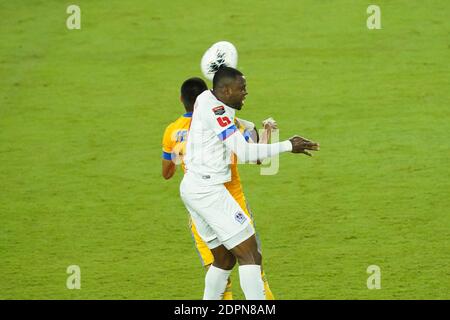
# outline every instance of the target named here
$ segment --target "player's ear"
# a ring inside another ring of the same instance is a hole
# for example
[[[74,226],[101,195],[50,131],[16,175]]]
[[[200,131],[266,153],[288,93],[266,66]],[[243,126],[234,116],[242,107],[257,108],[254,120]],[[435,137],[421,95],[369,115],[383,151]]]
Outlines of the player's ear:
[[[183,103],[183,98],[180,94],[180,102]]]
[[[232,92],[231,92],[232,90],[230,86],[225,86],[224,89],[224,95],[228,97],[230,96]]]

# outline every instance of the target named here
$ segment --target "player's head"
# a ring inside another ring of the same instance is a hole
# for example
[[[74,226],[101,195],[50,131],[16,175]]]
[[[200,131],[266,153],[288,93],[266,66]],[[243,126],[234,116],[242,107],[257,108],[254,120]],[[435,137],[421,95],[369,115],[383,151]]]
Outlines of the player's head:
[[[240,110],[244,103],[245,96],[247,95],[246,86],[246,80],[244,76],[241,72],[236,69],[229,67],[221,66],[215,74],[213,80],[213,91],[217,98],[219,99],[229,106],[236,109]]]
[[[184,105],[187,112],[192,112],[197,96],[201,94],[204,91],[208,89],[205,81],[200,78],[194,77],[188,79],[184,81],[181,87],[181,100]]]

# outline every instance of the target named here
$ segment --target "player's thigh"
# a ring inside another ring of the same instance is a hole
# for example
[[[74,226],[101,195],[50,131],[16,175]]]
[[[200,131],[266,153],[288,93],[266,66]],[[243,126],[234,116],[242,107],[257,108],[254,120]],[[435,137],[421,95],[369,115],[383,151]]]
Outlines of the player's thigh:
[[[258,247],[255,235],[254,233],[253,235],[244,241],[243,241],[234,247],[230,249],[230,250],[237,259],[240,265],[244,265],[253,264],[261,265],[262,257],[258,250]]]
[[[228,183],[224,184],[226,188],[229,192],[230,194],[235,200],[246,215],[246,216],[250,218],[250,223],[254,224],[253,218],[252,214],[250,210],[240,182],[236,181],[231,181]]]
[[[209,243],[213,238],[213,234],[217,235],[218,242],[224,245],[227,249],[231,248],[245,240],[250,236],[254,234],[254,230],[250,223],[249,218],[244,214],[242,209],[223,184],[213,185],[205,187],[200,187],[189,183],[189,179],[187,184],[183,185],[184,179],[180,188],[183,201],[190,212],[199,233],[210,249],[215,248]],[[210,237],[205,237],[205,228],[209,233]],[[205,226],[208,225],[212,232]]]
[[[195,226],[196,234],[198,234],[203,241],[209,246],[208,244],[218,238],[214,231],[201,214],[198,213],[195,198],[194,199],[188,195],[182,193],[182,199],[186,208],[188,211],[193,222]]]
[[[207,266],[213,263],[214,259],[214,257],[211,251],[201,237],[198,232],[195,223],[192,219],[192,216],[189,221],[191,234],[194,242],[195,247],[198,253],[201,260],[203,266]]]
[[[256,227],[256,223],[255,223],[253,214],[243,192],[233,192],[235,193],[231,193],[233,197],[250,220],[250,222],[254,228],[255,230],[255,235],[259,253],[263,254],[262,253],[262,247],[259,235],[258,234]]]
[[[249,204],[245,197],[243,197],[243,201],[242,205],[245,207],[244,211],[247,215],[249,217],[254,229],[255,229],[255,234],[258,250],[261,255],[262,253],[262,247],[260,238],[257,230],[256,223],[254,219],[254,216],[252,212]]]
[[[214,257],[214,260],[213,265],[216,267],[226,270],[231,270],[234,266],[236,263],[236,259],[234,255],[223,245],[221,245],[213,249],[211,249],[211,251]]]
[[[237,202],[223,185],[220,185],[216,191],[214,205],[204,209],[206,213],[206,219],[218,236],[219,240],[229,249],[230,247],[225,244],[226,241],[237,235],[241,234],[244,230],[248,230],[247,226],[250,224],[250,219],[244,212]]]

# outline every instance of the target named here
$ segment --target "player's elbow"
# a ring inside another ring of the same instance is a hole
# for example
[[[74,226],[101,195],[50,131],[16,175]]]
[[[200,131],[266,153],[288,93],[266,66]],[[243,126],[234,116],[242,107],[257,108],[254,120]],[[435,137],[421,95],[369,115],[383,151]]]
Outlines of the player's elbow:
[[[251,154],[247,152],[240,152],[236,154],[237,158],[243,163],[254,163],[258,161],[258,159],[257,155]]]
[[[255,163],[258,159],[258,148],[256,144],[246,142],[244,138],[234,134],[226,142],[227,145],[240,161],[244,163]]]

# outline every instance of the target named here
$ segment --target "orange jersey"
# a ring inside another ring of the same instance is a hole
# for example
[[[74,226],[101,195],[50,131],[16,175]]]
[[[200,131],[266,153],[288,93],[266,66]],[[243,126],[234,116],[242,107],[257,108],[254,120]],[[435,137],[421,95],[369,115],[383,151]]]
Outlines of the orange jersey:
[[[185,153],[186,140],[192,117],[192,112],[186,112],[183,116],[179,117],[176,121],[168,125],[164,133],[162,144],[163,153],[162,155],[163,159],[168,160],[172,160],[176,164],[181,164],[184,171],[184,165],[182,161],[182,158]]]

